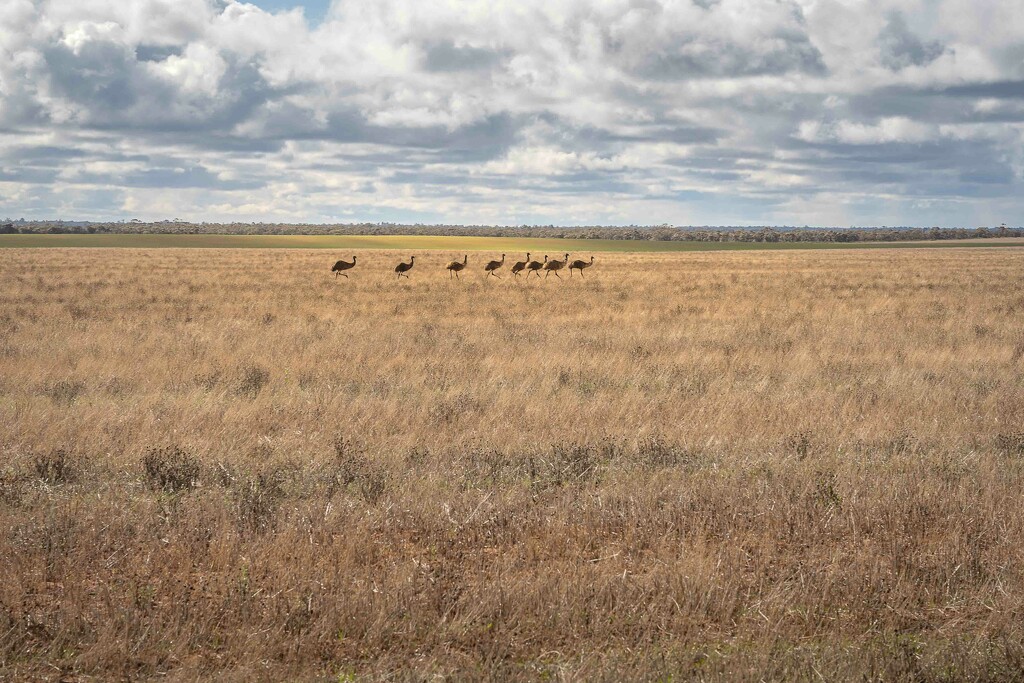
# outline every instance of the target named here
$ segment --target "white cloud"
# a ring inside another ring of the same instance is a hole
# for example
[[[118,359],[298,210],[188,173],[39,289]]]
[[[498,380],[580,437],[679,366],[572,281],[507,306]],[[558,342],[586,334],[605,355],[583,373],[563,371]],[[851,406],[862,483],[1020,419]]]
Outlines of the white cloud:
[[[817,121],[804,121],[800,123],[797,134],[799,139],[809,142],[827,142],[832,141],[854,145],[867,145],[885,143],[919,143],[938,137],[940,133],[939,127],[917,122],[906,117],[896,116],[882,118],[876,121],[867,123],[844,120],[827,124]]]
[[[1000,207],[1020,209],[1024,96],[1024,5],[987,0],[786,0],[762,4],[741,0],[443,0],[335,1],[322,24],[310,29],[300,10],[272,13],[236,0],[6,0],[0,8],[0,210],[6,214],[119,219],[126,211],[146,217],[324,220],[340,218],[522,222],[836,222],[915,210],[927,224],[970,220]]]
[[[480,170],[484,173],[493,173],[509,175],[560,175],[571,172],[595,170],[622,170],[625,166],[619,159],[602,157],[590,152],[583,153],[562,150],[551,147],[515,147],[504,158],[483,164]]]
[[[175,85],[184,93],[191,95],[199,95],[216,96],[221,78],[227,70],[226,62],[214,48],[208,45],[195,43],[187,45],[182,55],[169,55],[165,60],[153,64],[149,67],[154,73],[166,79]]]

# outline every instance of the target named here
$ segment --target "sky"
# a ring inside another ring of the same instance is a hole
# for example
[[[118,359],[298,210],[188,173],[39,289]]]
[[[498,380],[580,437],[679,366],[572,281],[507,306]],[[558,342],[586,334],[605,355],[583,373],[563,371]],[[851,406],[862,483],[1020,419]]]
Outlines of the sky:
[[[0,217],[35,219],[437,223],[517,225],[656,225],[983,226],[1024,224],[1024,2],[999,0],[299,0],[1,0],[0,5]]]

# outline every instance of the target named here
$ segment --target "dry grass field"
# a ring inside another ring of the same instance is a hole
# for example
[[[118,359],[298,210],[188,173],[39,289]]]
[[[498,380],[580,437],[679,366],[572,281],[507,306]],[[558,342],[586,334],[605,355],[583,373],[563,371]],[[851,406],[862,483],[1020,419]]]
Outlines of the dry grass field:
[[[406,253],[363,250],[349,280],[330,276],[333,259],[351,254],[298,250],[0,250],[0,680],[421,680],[427,678],[565,680],[1022,680],[1024,650],[1024,250],[951,249],[600,254],[585,278],[536,280],[482,279],[483,254],[472,254],[462,281],[450,281],[442,265],[462,252],[420,251],[410,278],[397,281],[391,269]]]

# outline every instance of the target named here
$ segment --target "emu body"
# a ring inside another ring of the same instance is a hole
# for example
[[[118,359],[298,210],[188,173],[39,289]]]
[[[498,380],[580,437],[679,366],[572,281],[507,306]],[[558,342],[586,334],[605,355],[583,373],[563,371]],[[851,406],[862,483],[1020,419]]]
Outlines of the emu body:
[[[512,266],[511,271],[514,276],[518,277],[521,271],[527,267],[530,262],[530,253],[526,253],[526,260],[522,262],[517,262]]]
[[[498,270],[503,266],[505,259],[505,254],[502,254],[501,261],[493,260],[487,263],[485,267],[485,272],[486,270],[488,276],[493,275],[500,278],[500,276],[496,275],[494,271]]]
[[[595,257],[591,256],[590,261],[576,260],[569,264],[569,268],[570,278],[572,275],[572,271],[575,269],[580,271],[581,278],[583,275],[583,271],[584,269],[593,265]]]
[[[458,273],[466,267],[468,263],[468,254],[466,254],[462,262],[454,261],[449,262],[446,268],[449,272],[451,277],[454,272],[455,279],[459,279]]]
[[[548,259],[546,254],[543,262],[534,260],[529,262],[526,267],[528,271],[527,276],[528,277],[530,273],[535,273],[539,279],[539,272]]]
[[[400,262],[395,268],[394,271],[397,273],[399,280],[403,275],[408,278],[407,271],[411,270],[414,265],[415,256],[411,256],[409,263]]]
[[[560,276],[557,271],[565,267],[568,262],[569,253],[566,253],[563,260],[560,261],[555,259],[548,261],[543,265],[543,268],[546,272],[545,278],[553,272],[560,280]]]
[[[343,260],[338,260],[332,268],[332,272],[334,272],[336,279],[339,274],[347,278],[349,277],[344,271],[351,269],[356,265],[356,256],[353,256],[351,262],[347,262]]]

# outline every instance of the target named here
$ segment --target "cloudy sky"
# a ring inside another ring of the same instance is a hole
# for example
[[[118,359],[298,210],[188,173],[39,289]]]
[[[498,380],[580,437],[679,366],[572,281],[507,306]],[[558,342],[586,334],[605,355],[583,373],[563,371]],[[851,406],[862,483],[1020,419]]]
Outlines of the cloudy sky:
[[[0,216],[31,218],[329,222],[370,221],[532,224],[1020,225],[1024,221],[1024,3],[1017,0],[321,0],[0,0]]]

